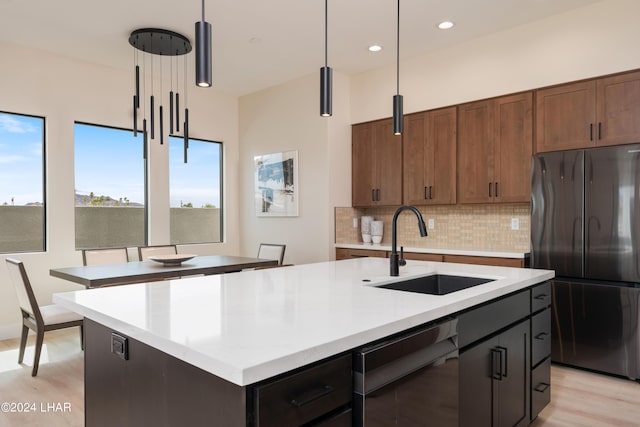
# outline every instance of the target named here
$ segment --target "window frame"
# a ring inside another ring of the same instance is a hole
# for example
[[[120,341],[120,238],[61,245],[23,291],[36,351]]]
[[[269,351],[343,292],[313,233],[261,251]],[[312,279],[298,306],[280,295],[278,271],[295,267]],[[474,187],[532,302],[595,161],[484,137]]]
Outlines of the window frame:
[[[42,247],[38,250],[33,249],[17,251],[4,252],[0,251],[0,254],[6,254],[29,253],[34,252],[36,253],[48,251],[48,245],[49,241],[48,236],[48,221],[47,186],[47,132],[47,121],[46,117],[32,114],[11,112],[3,110],[0,110],[0,114],[4,114],[16,116],[25,117],[36,119],[40,119],[42,122],[41,146],[42,150],[41,159],[41,181],[42,203],[43,212],[42,227]]]
[[[133,138],[141,138],[143,165],[143,173],[144,209],[143,217],[144,219],[144,229],[143,233],[144,239],[143,245],[148,245],[149,239],[149,189],[148,185],[149,181],[148,170],[149,170],[148,159],[148,148],[143,136],[142,131],[138,130],[139,135]],[[76,146],[76,125],[88,126],[113,130],[129,132],[133,135],[135,133],[133,129],[129,128],[99,124],[75,120],[73,123],[74,127],[74,182],[74,193],[76,188],[75,152]],[[87,248],[78,248],[76,240],[75,231],[76,218],[75,217],[75,200],[74,203],[74,244],[75,250],[81,250]]]
[[[214,144],[218,144],[219,166],[219,180],[220,206],[218,206],[220,213],[219,233],[220,237],[219,241],[213,242],[214,241],[208,242],[203,241],[197,242],[185,242],[177,243],[171,242],[171,244],[190,245],[219,244],[225,242],[225,214],[224,173],[224,144],[222,141],[218,141],[201,138],[195,138],[190,136],[188,140],[189,142],[188,149],[193,141]],[[171,152],[169,152],[168,166],[169,182],[168,188],[169,196],[171,200]],[[170,135],[167,140],[170,148],[172,138],[178,141],[184,141],[183,137],[176,135]],[[171,225],[171,218],[170,220],[170,227]]]

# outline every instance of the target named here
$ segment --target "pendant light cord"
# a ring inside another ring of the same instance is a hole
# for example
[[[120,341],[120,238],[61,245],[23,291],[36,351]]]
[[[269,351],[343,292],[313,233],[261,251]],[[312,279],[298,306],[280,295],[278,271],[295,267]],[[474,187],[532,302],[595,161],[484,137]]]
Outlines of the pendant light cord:
[[[397,95],[399,95],[399,45],[400,23],[400,0],[398,0],[397,3],[397,50],[396,48],[397,56]]]
[[[325,67],[327,67],[328,61],[328,0],[325,0]]]
[[[202,0],[202,21],[205,21],[205,2],[206,1]]]

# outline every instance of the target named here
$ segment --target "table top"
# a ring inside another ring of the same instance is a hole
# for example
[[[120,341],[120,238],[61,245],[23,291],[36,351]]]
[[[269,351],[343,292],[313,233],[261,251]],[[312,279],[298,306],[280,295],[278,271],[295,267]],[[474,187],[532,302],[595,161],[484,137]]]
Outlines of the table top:
[[[226,380],[242,386],[258,382],[394,334],[450,315],[552,278],[553,271],[410,260],[401,268],[399,277],[389,277],[389,260],[380,258],[359,258],[349,260],[264,269],[227,274],[182,279],[54,294],[53,301],[130,338],[146,344]],[[436,273],[488,278],[494,281],[442,296],[392,290],[377,287],[384,284]]]
[[[114,285],[157,280],[202,274],[207,275],[240,271],[249,268],[275,266],[279,262],[272,260],[234,256],[218,255],[220,256],[197,256],[178,265],[167,265],[152,261],[139,261],[123,263],[99,265],[70,267],[50,269],[51,276],[81,284],[88,288],[98,287],[106,285]]]

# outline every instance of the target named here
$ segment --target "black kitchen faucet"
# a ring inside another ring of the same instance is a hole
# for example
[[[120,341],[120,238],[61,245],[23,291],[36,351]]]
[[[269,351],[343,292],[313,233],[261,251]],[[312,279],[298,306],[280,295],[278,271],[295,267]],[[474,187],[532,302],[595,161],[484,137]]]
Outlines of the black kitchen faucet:
[[[399,266],[401,262],[399,258],[400,258],[397,252],[397,219],[400,213],[405,210],[412,210],[418,219],[418,225],[421,237],[427,237],[427,229],[423,218],[419,210],[413,206],[404,205],[398,208],[393,215],[392,224],[392,251],[390,257],[390,276],[399,276]],[[404,259],[402,259],[402,265],[404,265]]]

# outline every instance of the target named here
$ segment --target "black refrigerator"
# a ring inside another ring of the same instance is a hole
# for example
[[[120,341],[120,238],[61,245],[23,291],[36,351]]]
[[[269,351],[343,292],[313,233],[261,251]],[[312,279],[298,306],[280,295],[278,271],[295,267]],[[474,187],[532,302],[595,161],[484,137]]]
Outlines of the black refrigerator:
[[[531,263],[533,267],[555,270],[556,276],[552,283],[552,361],[635,379],[640,378],[640,162],[640,144],[545,153],[533,156],[532,177]]]

